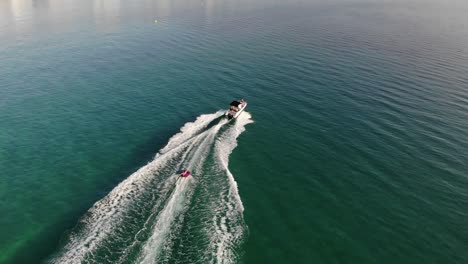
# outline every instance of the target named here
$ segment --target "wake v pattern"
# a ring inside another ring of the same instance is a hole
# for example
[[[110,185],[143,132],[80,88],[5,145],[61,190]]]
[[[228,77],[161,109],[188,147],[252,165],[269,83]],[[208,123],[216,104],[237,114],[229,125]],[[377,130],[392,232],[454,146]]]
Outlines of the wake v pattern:
[[[54,263],[164,263],[170,261],[176,263],[234,263],[239,256],[238,249],[246,230],[242,215],[243,208],[234,178],[227,168],[229,155],[236,146],[236,139],[245,129],[245,125],[252,122],[249,113],[242,114],[234,124],[225,126],[226,119],[217,120],[223,112],[199,116],[194,122],[187,123],[181,128],[181,132],[173,136],[165,147],[159,151],[154,160],[138,170],[117,186],[105,197],[93,205],[67,237],[65,245],[49,262]],[[178,175],[174,173],[183,167],[190,167],[195,177],[183,178],[178,185],[174,185]]]

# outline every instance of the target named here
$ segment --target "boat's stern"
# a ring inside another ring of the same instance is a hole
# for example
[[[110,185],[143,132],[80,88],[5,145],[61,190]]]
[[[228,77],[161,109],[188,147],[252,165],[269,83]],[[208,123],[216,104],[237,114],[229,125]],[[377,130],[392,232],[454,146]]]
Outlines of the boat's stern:
[[[229,121],[230,120],[233,118],[234,118],[234,113],[230,112],[232,111],[227,111],[225,114],[225,115]]]
[[[243,99],[239,101],[233,101],[230,105],[230,109],[227,110],[225,114],[225,115],[229,121],[230,120],[238,117],[243,110],[244,110],[247,105],[247,102]]]

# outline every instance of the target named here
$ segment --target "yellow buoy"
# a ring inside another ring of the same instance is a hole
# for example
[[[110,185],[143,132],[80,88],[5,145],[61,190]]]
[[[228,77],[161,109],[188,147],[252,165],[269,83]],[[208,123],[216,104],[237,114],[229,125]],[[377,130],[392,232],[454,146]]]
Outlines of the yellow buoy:
[[[156,20],[153,22],[158,23],[158,21]]]

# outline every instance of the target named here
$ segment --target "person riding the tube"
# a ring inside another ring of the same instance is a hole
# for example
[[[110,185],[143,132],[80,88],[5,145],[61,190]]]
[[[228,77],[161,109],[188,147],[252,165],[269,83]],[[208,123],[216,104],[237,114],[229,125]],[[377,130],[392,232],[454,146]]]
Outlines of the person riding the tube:
[[[190,172],[186,167],[185,169],[183,169],[180,175],[182,177],[186,177],[190,176],[191,173]]]

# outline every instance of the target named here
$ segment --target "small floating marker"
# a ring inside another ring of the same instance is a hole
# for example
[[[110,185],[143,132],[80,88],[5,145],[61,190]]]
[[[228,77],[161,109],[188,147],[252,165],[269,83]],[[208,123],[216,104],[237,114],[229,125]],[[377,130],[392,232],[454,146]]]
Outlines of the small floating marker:
[[[154,23],[158,23],[158,20],[154,20]]]

